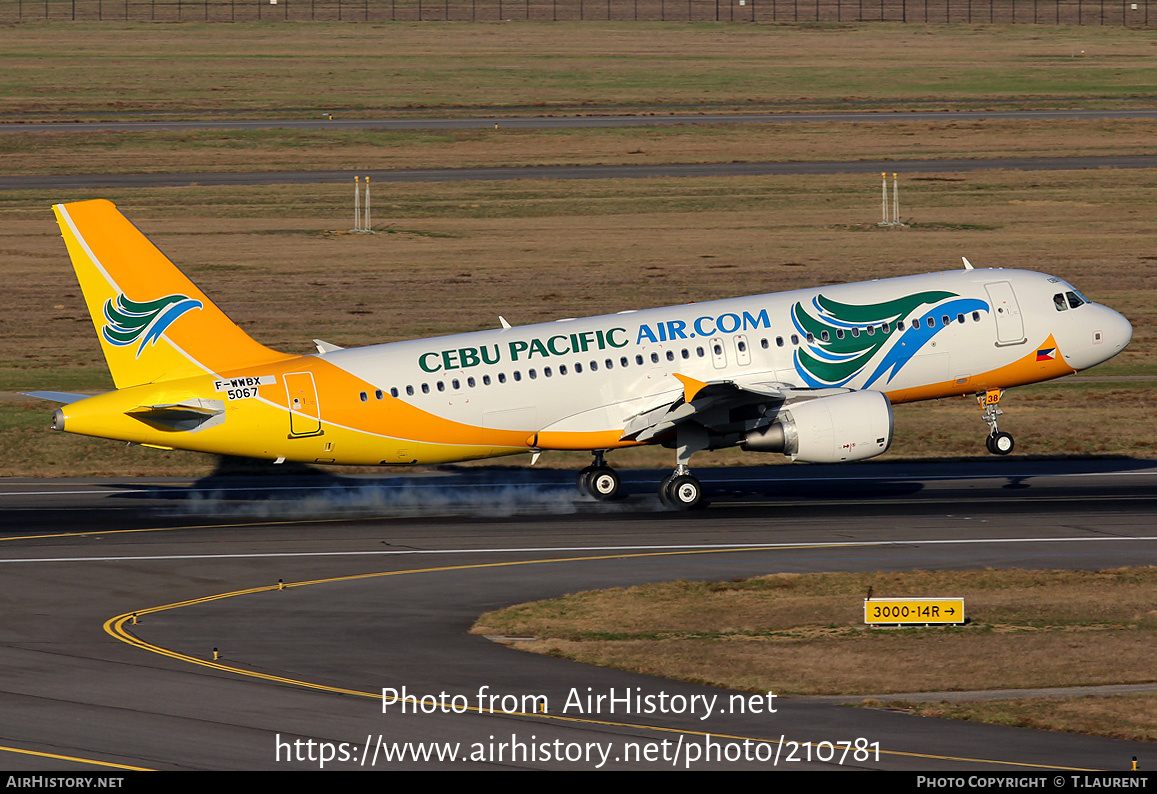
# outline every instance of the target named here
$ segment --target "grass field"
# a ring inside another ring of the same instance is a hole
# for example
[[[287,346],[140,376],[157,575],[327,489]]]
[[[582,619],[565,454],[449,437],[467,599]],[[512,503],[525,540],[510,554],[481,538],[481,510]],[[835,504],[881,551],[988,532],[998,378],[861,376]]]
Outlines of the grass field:
[[[258,339],[284,351],[308,352],[315,337],[346,346],[493,327],[498,313],[519,324],[633,308],[958,267],[961,253],[978,265],[1037,267],[1071,279],[1089,295],[1125,311],[1136,327],[1133,346],[1089,377],[1153,376],[1155,232],[1143,207],[1152,206],[1154,189],[1144,171],[993,172],[911,179],[902,188],[911,228],[887,231],[875,227],[878,177],[837,177],[380,185],[374,190],[380,234],[370,237],[342,233],[350,224],[344,187],[175,188],[109,193],[229,314]],[[54,223],[37,197],[9,195],[1,206],[0,255],[12,287],[0,326],[0,391],[105,389],[111,386]],[[1007,423],[1024,455],[1110,454],[1153,457],[1157,417],[1151,410],[1153,381],[1070,381],[1015,390],[1006,398]],[[164,453],[52,434],[44,430],[50,410],[45,404],[0,402],[12,439],[0,453],[0,471],[9,474],[206,473],[216,462],[196,454]],[[967,400],[899,406],[892,458],[982,455],[979,410]],[[667,466],[668,451],[616,452],[619,465]],[[754,460],[735,451],[697,456],[698,465]],[[546,455],[542,465],[576,466],[575,457]],[[48,469],[42,461],[49,448],[59,450]]]
[[[163,131],[130,134],[101,131],[0,134],[0,163],[7,175],[189,172],[201,169],[223,172],[301,169],[304,156],[312,168],[329,170],[457,167],[731,162],[962,158],[1133,155],[1157,155],[1157,136],[1152,135],[1152,122],[1140,120],[1006,121],[946,121],[941,122],[877,123],[821,123],[762,125],[709,124],[672,127],[544,130],[486,129],[435,132],[266,130],[249,132]]]
[[[1157,697],[1150,695],[1110,698],[910,704],[886,695],[899,692],[999,690],[1154,682],[1151,648],[1157,629],[1157,568],[1137,568],[1093,572],[997,570],[844,574],[782,574],[725,583],[677,582],[585,593],[510,608],[480,616],[473,633],[535,639],[514,641],[514,647],[606,666],[753,692],[872,695],[875,702],[928,714],[1150,741],[1157,740]],[[967,626],[869,630],[864,624],[863,599],[871,586],[875,598],[910,597],[938,592],[964,598]]]
[[[308,353],[312,337],[353,345],[493,327],[498,312],[519,323],[958,267],[961,254],[978,265],[1027,267],[1054,272],[1128,315],[1137,329],[1131,349],[1090,376],[1153,376],[1155,231],[1152,226],[1153,180],[1148,171],[992,172],[906,176],[901,186],[905,230],[878,230],[879,178],[846,176],[374,185],[376,237],[344,234],[352,223],[350,186],[200,187],[66,192],[14,191],[0,195],[0,273],[11,287],[0,325],[0,393],[34,389],[98,390],[111,387],[48,206],[55,201],[110,197],[252,335],[275,348]],[[0,108],[8,120],[180,118],[249,115],[288,117],[518,113],[804,107],[1132,107],[1152,98],[1154,40],[1127,29],[890,26],[538,25],[127,25],[109,23],[0,27]],[[378,132],[138,132],[0,133],[0,171],[13,174],[548,164],[853,159],[1084,154],[1154,154],[1152,123],[1139,121],[950,121],[896,124],[701,125],[672,128]],[[1012,392],[1006,420],[1024,454],[1154,455],[1151,381],[1069,382]],[[8,442],[0,453],[0,474],[206,473],[216,461],[199,455],[147,451],[47,433],[45,403],[0,400]],[[893,457],[977,456],[983,427],[974,404],[956,400],[898,408]],[[619,465],[667,465],[669,452],[642,450],[616,454]],[[697,465],[752,460],[738,452],[697,455]],[[574,456],[547,456],[544,465],[575,466]]]
[[[600,112],[622,105],[648,109],[821,107],[866,102],[877,108],[913,103],[947,107],[1113,104],[1142,106],[1153,98],[1153,37],[1146,32],[1114,27],[1057,27],[878,25],[782,26],[667,25],[646,23],[453,25],[219,24],[144,25],[109,22],[101,24],[23,24],[0,29],[0,116],[9,120],[180,117],[234,113],[313,118],[328,111],[350,116],[476,112],[480,108],[508,108],[516,112]]]

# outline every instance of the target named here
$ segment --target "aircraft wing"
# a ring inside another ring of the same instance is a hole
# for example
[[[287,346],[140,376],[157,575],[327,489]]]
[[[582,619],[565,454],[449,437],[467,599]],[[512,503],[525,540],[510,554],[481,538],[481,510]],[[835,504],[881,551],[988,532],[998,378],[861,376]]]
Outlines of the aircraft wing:
[[[769,379],[765,374],[747,378],[704,382],[676,373],[675,377],[684,384],[684,393],[669,404],[657,407],[632,417],[623,429],[622,439],[643,442],[651,441],[673,430],[681,423],[694,421],[708,429],[720,433],[738,433],[742,427],[764,424],[774,418],[781,407],[791,403],[850,392],[845,388],[801,389]]]

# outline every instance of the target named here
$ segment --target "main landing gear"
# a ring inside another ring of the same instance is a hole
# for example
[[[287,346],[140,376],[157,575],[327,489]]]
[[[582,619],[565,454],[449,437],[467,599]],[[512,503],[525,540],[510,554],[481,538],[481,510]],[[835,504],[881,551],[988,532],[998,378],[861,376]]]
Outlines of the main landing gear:
[[[677,425],[675,442],[676,454],[676,466],[675,471],[661,481],[658,492],[660,500],[664,505],[679,510],[688,511],[704,506],[702,486],[698,479],[690,474],[689,462],[693,453],[709,448],[709,437],[706,429],[696,423],[685,422]]]
[[[660,501],[667,507],[685,511],[705,506],[702,486],[699,480],[690,474],[688,463],[693,453],[709,448],[709,435],[704,427],[689,422],[678,425],[675,436],[676,460],[676,469],[661,481],[658,491]],[[578,478],[578,487],[581,492],[600,501],[609,501],[619,496],[620,482],[618,474],[604,463],[605,450],[593,450],[594,463],[580,471]]]
[[[983,409],[983,420],[989,425],[989,433],[985,442],[987,448],[990,453],[997,455],[1007,455],[1013,451],[1015,444],[1013,436],[1006,432],[999,431],[998,424],[998,418],[1004,412],[998,407],[1004,390],[993,389],[977,397],[979,403]]]
[[[578,486],[580,491],[600,501],[609,501],[615,499],[620,489],[620,479],[617,473],[605,464],[603,458],[605,450],[597,450],[592,453],[595,457],[594,464],[581,470],[578,477]]]
[[[686,466],[679,466],[676,470],[661,481],[658,492],[660,500],[664,505],[681,510],[692,510],[699,506],[702,498],[702,487],[699,481],[690,474]]]

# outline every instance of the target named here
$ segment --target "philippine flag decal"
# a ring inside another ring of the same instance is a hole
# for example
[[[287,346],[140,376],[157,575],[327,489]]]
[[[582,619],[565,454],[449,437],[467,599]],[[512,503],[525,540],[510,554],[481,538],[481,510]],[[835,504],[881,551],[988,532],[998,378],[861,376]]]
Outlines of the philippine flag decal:
[[[1056,356],[1056,348],[1046,348],[1042,349],[1038,349],[1036,355],[1036,361],[1048,361],[1055,360]]]

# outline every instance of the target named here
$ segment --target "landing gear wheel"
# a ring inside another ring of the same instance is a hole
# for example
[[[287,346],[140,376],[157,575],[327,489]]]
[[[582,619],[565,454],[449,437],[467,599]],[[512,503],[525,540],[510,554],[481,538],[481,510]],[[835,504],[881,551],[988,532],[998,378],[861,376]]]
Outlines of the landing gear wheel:
[[[665,490],[670,504],[680,510],[686,511],[694,509],[699,505],[702,498],[702,488],[700,482],[693,476],[685,474],[675,476],[668,482]]]
[[[587,490],[597,501],[612,501],[617,495],[620,487],[620,479],[615,471],[607,467],[597,468],[587,476]]]
[[[993,454],[1000,455],[1007,455],[1013,451],[1015,444],[1013,436],[1006,432],[1000,432],[995,435],[989,437],[988,444],[988,448]]]
[[[666,506],[674,506],[669,491],[670,482],[675,478],[676,474],[670,474],[661,481],[659,486],[658,493],[661,503]]]
[[[577,483],[581,493],[591,496],[600,501],[608,501],[613,499],[617,496],[620,486],[620,478],[614,470],[606,466],[588,466],[579,472]]]
[[[591,495],[590,477],[598,468],[594,466],[587,466],[578,472],[577,482],[577,486],[580,492],[585,495]]]

